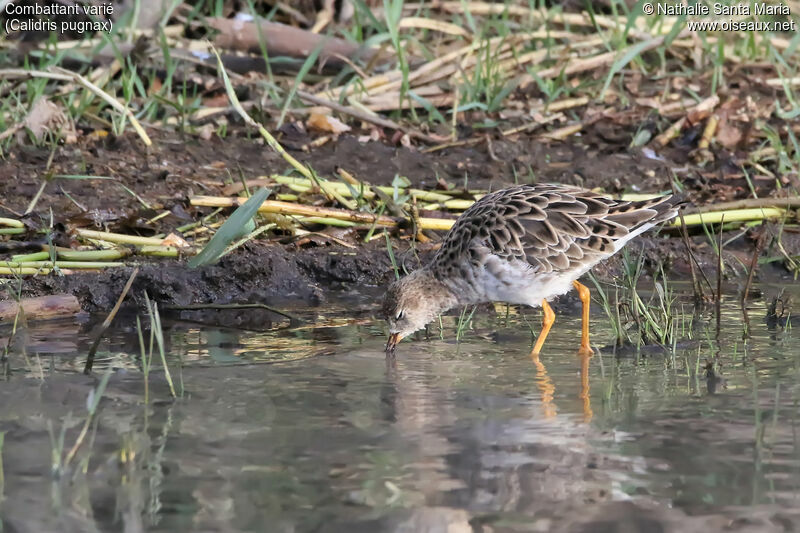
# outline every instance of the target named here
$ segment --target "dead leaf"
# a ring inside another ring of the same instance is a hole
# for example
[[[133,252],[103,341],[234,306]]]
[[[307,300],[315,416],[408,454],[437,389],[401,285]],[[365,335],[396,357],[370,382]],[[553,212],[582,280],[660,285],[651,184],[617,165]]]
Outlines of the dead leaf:
[[[199,137],[204,140],[210,140],[213,136],[216,131],[216,126],[211,123],[207,123],[197,128],[196,132]]]
[[[744,136],[742,130],[735,125],[735,123],[726,116],[719,122],[716,135],[716,139],[724,148],[732,149],[739,145]]]
[[[636,72],[630,76],[625,77],[624,85],[626,90],[634,96],[638,96],[640,93],[640,89],[642,80],[642,76],[640,72]]]
[[[37,140],[41,140],[46,133],[51,131],[60,133],[63,137],[64,143],[73,143],[77,141],[77,134],[71,122],[63,111],[60,106],[44,98],[40,98],[33,105],[24,121],[24,127],[28,129],[34,136]]]
[[[359,143],[364,143],[368,142],[373,141],[373,142],[378,141],[384,137],[382,130],[375,127],[371,127],[369,135],[362,135],[358,137]]]
[[[147,92],[149,96],[156,94],[162,89],[163,85],[162,81],[158,77],[154,77],[154,78],[149,87]]]
[[[716,141],[726,148],[732,149],[740,145],[744,137],[743,127],[740,127],[742,120],[747,121],[747,116],[743,109],[743,102],[734,96],[730,98],[720,106],[718,115],[719,119],[716,135]]]
[[[164,246],[171,246],[179,248],[186,248],[190,247],[190,244],[180,236],[173,232],[168,235],[163,240],[161,244]]]
[[[318,113],[311,113],[307,121],[307,126],[310,128],[329,133],[338,134],[350,131],[351,128],[336,118],[329,115]]]

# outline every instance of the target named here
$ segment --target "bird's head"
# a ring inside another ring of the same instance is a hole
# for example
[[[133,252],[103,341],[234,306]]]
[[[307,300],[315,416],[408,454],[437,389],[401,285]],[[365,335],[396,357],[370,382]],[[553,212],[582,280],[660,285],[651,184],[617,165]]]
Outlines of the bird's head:
[[[399,280],[395,281],[388,289],[385,296],[382,309],[384,317],[387,321],[390,335],[386,347],[387,354],[393,352],[396,345],[401,339],[422,328],[440,313],[452,307],[453,303],[452,293],[430,274],[427,269],[420,269]]]

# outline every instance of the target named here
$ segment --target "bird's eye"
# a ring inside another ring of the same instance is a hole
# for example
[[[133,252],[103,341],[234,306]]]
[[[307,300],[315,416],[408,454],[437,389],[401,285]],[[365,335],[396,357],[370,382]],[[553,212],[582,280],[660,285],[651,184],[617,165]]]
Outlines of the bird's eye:
[[[404,310],[399,310],[396,316],[396,320],[402,320],[405,314]]]

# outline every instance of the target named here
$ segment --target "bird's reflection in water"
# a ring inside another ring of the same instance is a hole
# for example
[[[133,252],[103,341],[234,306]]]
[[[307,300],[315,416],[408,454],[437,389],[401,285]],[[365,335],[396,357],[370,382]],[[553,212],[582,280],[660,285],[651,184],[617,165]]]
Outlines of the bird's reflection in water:
[[[530,356],[536,369],[536,374],[535,383],[541,394],[541,400],[543,407],[543,414],[545,418],[552,418],[556,416],[557,412],[557,407],[553,401],[555,390],[555,386],[552,380],[548,374],[545,366],[536,352],[531,352]],[[589,364],[592,354],[579,353],[580,363],[580,377],[581,385],[580,392],[578,397],[582,400],[583,408],[583,421],[587,423],[591,421],[593,417],[593,412],[591,406],[589,376]]]
[[[554,401],[555,391],[555,385],[538,353],[531,352],[530,356],[536,370],[535,383],[541,395],[542,411],[543,417],[547,419],[556,417],[558,413],[558,408]],[[398,377],[397,358],[393,355],[388,355],[386,359],[386,387],[381,394],[381,404],[386,410],[385,420],[395,420],[394,408],[396,403],[398,391],[396,387]],[[591,405],[589,375],[589,363],[593,354],[579,352],[578,357],[580,361],[580,388],[578,397],[582,402],[583,422],[590,423],[593,417],[593,411]]]
[[[541,393],[541,399],[543,407],[543,414],[545,418],[552,418],[556,416],[557,412],[557,408],[553,401],[555,387],[547,372],[545,365],[541,361],[538,352],[531,352],[531,358],[537,370],[535,379],[536,385]]]

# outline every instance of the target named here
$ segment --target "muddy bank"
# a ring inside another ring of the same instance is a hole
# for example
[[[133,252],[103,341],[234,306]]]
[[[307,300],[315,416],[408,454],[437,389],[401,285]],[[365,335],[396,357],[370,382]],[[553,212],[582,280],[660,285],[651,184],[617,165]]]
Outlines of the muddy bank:
[[[343,291],[354,290],[374,297],[377,312],[383,288],[394,279],[393,267],[385,246],[368,245],[356,250],[342,246],[303,248],[273,244],[253,243],[222,259],[218,264],[196,269],[188,268],[184,261],[168,260],[153,260],[142,263],[124,308],[128,310],[144,309],[144,293],[163,306],[184,306],[200,303],[260,303],[289,310],[296,306],[316,306],[324,304],[329,297],[335,297]],[[64,276],[51,275],[26,278],[21,285],[23,297],[65,293],[77,296],[84,310],[91,313],[104,313],[112,308],[132,272],[133,266],[102,271],[83,272],[77,271]],[[645,264],[645,277],[663,264],[668,275],[688,280],[689,272],[684,248],[674,238],[645,237],[629,245],[635,257],[644,250]],[[430,259],[435,251],[433,245],[417,245],[416,251],[409,248],[395,250],[396,261],[410,271]],[[596,274],[602,281],[611,281],[623,272],[622,256],[616,256],[596,267]],[[577,298],[570,293],[553,304],[558,309],[576,308]],[[0,300],[16,295],[17,285],[12,283],[0,289]],[[714,264],[712,255],[700,253],[700,260],[707,265]]]
[[[142,303],[144,292],[157,302],[169,305],[187,305],[195,303],[233,303],[252,302],[278,306],[317,305],[325,301],[325,292],[353,284],[380,285],[391,273],[391,264],[385,249],[362,250],[357,254],[343,246],[332,249],[295,249],[278,245],[252,244],[239,252],[225,257],[217,264],[197,269],[189,269],[184,261],[166,260],[154,260],[142,264],[131,290],[132,302]],[[23,281],[23,297],[57,293],[71,293],[78,297],[85,311],[100,312],[111,309],[130,275],[133,266],[94,272],[76,272],[62,276],[37,276]]]
[[[225,188],[238,181],[287,171],[287,163],[271,150],[254,140],[235,136],[206,140],[160,133],[151,149],[144,149],[133,134],[115,138],[82,137],[77,144],[48,149],[22,146],[0,164],[0,215],[22,219],[27,233],[0,238],[0,258],[9,259],[15,242],[45,243],[47,231],[54,244],[74,248],[78,243],[75,228],[97,229],[146,236],[167,234],[214,211],[210,208],[190,206],[189,199],[196,195],[225,195]],[[566,183],[618,193],[624,191],[665,192],[674,171],[680,174],[690,202],[701,203],[707,199],[708,180],[702,183],[691,177],[701,175],[675,150],[657,158],[643,149],[630,149],[620,140],[616,146],[590,127],[579,143],[548,143],[523,135],[512,141],[504,138],[427,153],[420,147],[406,147],[385,142],[360,142],[356,136],[345,136],[308,152],[300,149],[314,138],[286,129],[280,139],[299,159],[329,177],[341,166],[358,178],[372,184],[388,185],[400,174],[414,186],[434,190],[446,184],[460,188],[493,190],[517,183],[549,182]],[[214,265],[192,271],[183,260],[135,258],[142,266],[132,290],[131,305],[140,304],[145,290],[160,304],[259,302],[277,306],[322,304],[328,291],[373,287],[377,297],[394,276],[384,238],[364,245],[364,231],[306,225],[314,234],[302,239],[279,230],[265,239],[251,242]],[[117,300],[132,267],[109,270],[25,278],[22,284],[23,297],[65,292],[76,295],[87,312],[107,312]],[[644,236],[629,245],[633,256],[645,250],[645,275],[663,267],[670,278],[690,280],[689,258],[683,241],[674,233]],[[731,279],[743,279],[753,251],[755,230],[749,230],[726,246],[726,263],[734,266],[725,273]],[[428,258],[443,233],[430,232],[431,244],[417,244],[413,251],[401,233],[391,234],[397,259],[411,271]],[[706,236],[698,231],[690,242],[702,270],[715,273],[715,253]],[[595,269],[600,279],[610,281],[623,270],[620,255]],[[739,197],[737,180],[726,178],[725,192],[716,187],[717,200]],[[788,274],[780,260],[764,267],[769,278]],[[790,254],[800,248],[796,235],[783,234],[783,244]],[[12,281],[0,290],[0,298],[9,298],[18,287]],[[303,201],[323,205],[325,200],[318,191]],[[45,183],[31,214],[22,215]],[[724,235],[726,240],[742,231],[736,228]],[[87,180],[85,176],[113,178]],[[572,295],[561,299],[569,305]]]
[[[32,228],[40,227],[52,207],[56,224],[75,226],[101,225],[113,231],[134,229],[143,234],[167,231],[188,221],[204,210],[190,207],[187,200],[194,195],[220,194],[226,185],[247,178],[284,173],[290,168],[281,157],[258,141],[232,136],[225,139],[213,138],[207,140],[163,134],[154,138],[154,145],[147,149],[131,134],[120,137],[99,139],[84,136],[77,144],[56,147],[53,153],[49,147],[21,146],[0,163],[0,216],[18,216],[24,212],[45,180],[45,185],[32,213],[24,218]],[[292,150],[294,156],[323,176],[332,176],[340,166],[357,178],[375,185],[391,185],[396,176],[403,176],[416,188],[435,189],[445,183],[458,187],[492,190],[519,183],[549,182],[571,184],[591,188],[601,187],[611,193],[629,190],[656,192],[669,189],[670,163],[648,157],[639,150],[621,153],[593,143],[550,145],[525,137],[512,141],[500,139],[489,145],[453,147],[432,153],[382,142],[360,142],[355,136],[344,136],[312,151]],[[305,134],[301,137],[285,136],[281,140],[288,148],[304,146],[314,138]],[[156,224],[142,224],[159,207],[172,210],[172,215]],[[95,176],[115,179],[75,179],[67,176]]]

